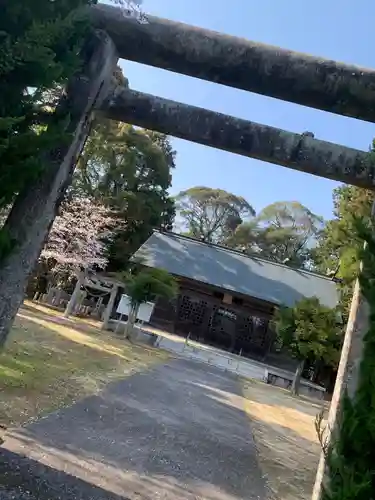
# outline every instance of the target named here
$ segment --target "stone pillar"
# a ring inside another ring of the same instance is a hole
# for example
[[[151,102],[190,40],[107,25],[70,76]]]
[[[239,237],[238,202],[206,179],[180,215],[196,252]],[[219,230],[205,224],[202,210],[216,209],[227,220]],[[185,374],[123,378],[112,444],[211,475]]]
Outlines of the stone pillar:
[[[358,386],[360,374],[360,368],[363,356],[364,338],[368,331],[369,326],[369,306],[365,298],[361,292],[359,280],[357,278],[354,288],[348,321],[346,329],[334,391],[328,415],[326,431],[324,437],[327,445],[331,442],[340,431],[337,425],[338,419],[340,415],[342,398],[346,390],[350,399],[355,397]],[[320,500],[323,492],[326,471],[325,454],[321,453],[320,459],[313,491],[312,500]],[[372,207],[372,217],[374,220],[375,214],[375,201]],[[359,272],[361,273],[364,265],[361,263]]]
[[[85,279],[83,273],[79,273],[77,277],[78,278],[73,292],[71,297],[68,303],[64,313],[64,317],[68,318],[72,313],[73,315],[78,304],[81,297],[81,287],[84,283]]]
[[[368,329],[368,304],[361,292],[358,278],[355,284],[348,322],[344,339],[338,371],[332,399],[329,411],[326,430],[324,434],[325,443],[328,445],[339,431],[336,427],[341,408],[342,397],[346,389],[349,397],[353,398],[357,389],[363,350],[363,341]],[[325,465],[325,455],[322,451],[319,463],[314,487],[313,491],[312,500],[320,500],[322,496],[326,470]]]
[[[53,299],[55,292],[55,288],[51,287],[50,286],[48,293],[47,292],[46,302],[48,305],[52,305]]]
[[[117,63],[117,51],[112,41],[105,33],[99,33],[89,40],[83,55],[84,64],[81,71],[68,85],[66,97],[59,106],[57,116],[61,116],[62,134],[71,137],[71,141],[63,141],[60,146],[46,154],[46,169],[26,190],[18,195],[4,227],[14,245],[13,251],[1,262],[0,273],[0,347],[4,344],[18,309],[23,300],[28,277],[34,268],[56,214],[57,209],[65,194],[77,161],[89,132],[93,117],[93,111],[105,96],[112,82],[112,76]]]
[[[101,329],[104,330],[108,330],[111,316],[113,309],[118,290],[118,285],[114,284],[110,294],[110,297],[102,318],[103,320]]]

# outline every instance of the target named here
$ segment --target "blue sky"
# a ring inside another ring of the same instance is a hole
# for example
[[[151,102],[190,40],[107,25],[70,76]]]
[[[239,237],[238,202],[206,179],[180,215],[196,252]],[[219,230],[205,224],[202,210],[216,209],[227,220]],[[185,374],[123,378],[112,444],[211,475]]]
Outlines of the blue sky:
[[[147,13],[294,50],[367,67],[375,67],[375,2],[370,0],[316,0],[312,2],[292,0],[171,0],[143,0],[143,10]],[[124,61],[122,65],[132,88],[165,97],[299,133],[307,130],[313,132],[317,138],[367,150],[375,134],[375,125],[288,103],[134,63]],[[177,167],[173,175],[172,193],[197,185],[221,188],[245,197],[258,210],[270,203],[283,200],[299,200],[314,212],[327,218],[332,215],[332,190],[337,184],[330,181],[177,139],[172,140],[177,153]]]

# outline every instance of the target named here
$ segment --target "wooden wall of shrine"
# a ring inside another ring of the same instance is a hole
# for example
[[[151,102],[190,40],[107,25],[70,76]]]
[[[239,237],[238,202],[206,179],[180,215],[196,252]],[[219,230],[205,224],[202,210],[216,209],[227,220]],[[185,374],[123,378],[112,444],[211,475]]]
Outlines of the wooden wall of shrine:
[[[157,302],[151,320],[152,325],[182,336],[191,338],[238,354],[264,359],[269,352],[274,340],[274,334],[270,326],[270,321],[274,309],[273,305],[253,298],[236,294],[230,294],[224,290],[187,279],[179,279],[179,294],[176,300],[170,302],[162,299]]]

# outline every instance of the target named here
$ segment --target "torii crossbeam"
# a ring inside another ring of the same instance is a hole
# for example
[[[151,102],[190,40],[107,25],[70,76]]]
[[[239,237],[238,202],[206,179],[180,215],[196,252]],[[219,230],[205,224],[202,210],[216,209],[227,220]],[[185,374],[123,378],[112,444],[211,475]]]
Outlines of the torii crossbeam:
[[[141,23],[135,19],[124,15],[119,8],[102,4],[98,4],[90,9],[91,19],[95,26],[108,32],[117,47],[119,57],[183,74],[322,110],[375,123],[375,71],[359,67],[295,52],[200,28],[147,15],[147,22]]]
[[[364,187],[375,187],[375,165],[370,160],[368,153],[328,142],[315,139],[308,134],[298,134],[197,107],[192,106],[121,87],[117,87],[101,104],[100,109],[108,118],[125,122],[219,149],[283,166],[303,172]]]

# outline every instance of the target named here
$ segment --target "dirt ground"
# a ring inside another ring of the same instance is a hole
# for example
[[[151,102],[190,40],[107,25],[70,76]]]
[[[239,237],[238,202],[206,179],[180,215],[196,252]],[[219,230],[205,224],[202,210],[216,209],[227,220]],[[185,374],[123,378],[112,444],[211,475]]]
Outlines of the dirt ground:
[[[67,406],[87,396],[95,395],[110,382],[118,380],[133,373],[146,370],[157,363],[166,361],[169,357],[165,352],[126,343],[120,337],[100,331],[98,322],[75,318],[67,320],[61,317],[61,313],[27,302],[20,311],[6,349],[0,356],[0,425],[20,426],[56,409]],[[314,424],[315,417],[323,409],[323,404],[302,398],[292,397],[287,391],[254,381],[241,380],[246,409],[253,432],[263,474],[267,477],[275,499],[280,500],[306,500],[310,499],[320,451]]]
[[[11,426],[18,426],[56,409],[98,392],[107,383],[145,369],[160,361],[168,360],[168,355],[162,351],[133,345],[112,334],[100,330],[97,323],[74,318],[68,320],[61,317],[61,313],[32,303],[26,303],[20,310],[9,340],[4,351],[0,356],[0,425]]]
[[[294,397],[287,391],[257,381],[243,381],[243,388],[246,399],[246,411],[250,417],[262,469],[268,479],[270,487],[276,500],[310,500],[320,453],[320,449],[314,425],[316,415],[328,407],[326,402],[315,402],[306,398]]]
[[[148,370],[108,385],[98,394],[85,399],[9,434],[0,453],[0,482],[18,498],[20,493],[29,492],[33,500],[172,500],[266,500],[266,485],[260,469],[249,420],[244,410],[244,399],[240,382],[236,376],[205,364],[179,358],[160,364]]]

